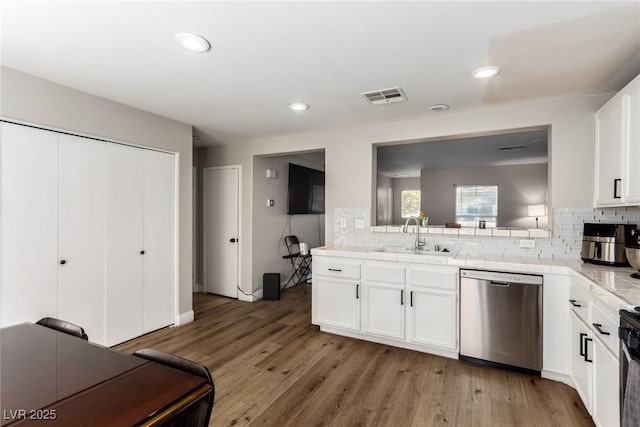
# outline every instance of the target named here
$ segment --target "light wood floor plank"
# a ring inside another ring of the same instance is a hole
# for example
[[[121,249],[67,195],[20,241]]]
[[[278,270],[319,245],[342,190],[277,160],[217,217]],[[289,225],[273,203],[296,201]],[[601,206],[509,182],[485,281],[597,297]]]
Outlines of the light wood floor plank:
[[[249,303],[207,294],[194,294],[195,321],[184,326],[160,330],[118,346],[121,351],[131,353],[141,348],[151,348],[179,355],[203,364],[211,370],[216,386],[216,396],[211,425],[220,426],[531,426],[593,426],[592,421],[574,390],[561,383],[426,354],[324,333],[310,323],[310,296],[295,287],[284,292],[280,300]]]

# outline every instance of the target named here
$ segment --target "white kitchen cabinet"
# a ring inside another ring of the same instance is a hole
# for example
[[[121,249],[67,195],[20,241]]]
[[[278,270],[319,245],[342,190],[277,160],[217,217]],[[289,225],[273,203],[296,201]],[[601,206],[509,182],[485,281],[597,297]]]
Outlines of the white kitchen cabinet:
[[[313,303],[312,306],[314,323],[352,331],[360,331],[360,283],[356,281],[335,279],[331,278],[320,278],[314,275],[312,290]]]
[[[640,204],[640,173],[636,166],[640,156],[640,75],[618,93],[597,112],[596,117],[595,186],[595,206],[624,206]]]
[[[0,211],[2,244],[1,273],[1,321],[3,326],[24,322],[34,322],[43,317],[57,315],[57,304],[58,236],[57,229],[58,207],[58,155],[58,135],[50,132],[2,122],[0,126]]]
[[[440,347],[446,349],[456,350],[458,346],[458,302],[457,293],[428,288],[416,287],[407,287],[408,292],[407,325],[407,340],[414,343]]]
[[[609,427],[618,426],[620,421],[619,380],[619,360],[596,338],[593,343],[593,384],[592,407],[592,416],[596,425],[602,427]]]
[[[144,166],[144,151],[131,147],[111,143],[107,148],[107,232],[106,281],[107,285],[106,300],[107,345],[113,345],[143,334],[144,324],[143,252]]]
[[[593,375],[592,360],[593,354],[589,329],[584,322],[582,322],[574,312],[570,312],[570,340],[571,356],[570,360],[571,372],[571,376],[576,389],[587,409],[591,414],[592,402],[592,379]]]
[[[404,284],[400,285],[367,282],[363,288],[363,332],[369,334],[398,339],[404,339],[405,335],[405,293]]]
[[[106,205],[106,142],[99,141],[67,135],[60,135],[58,159],[59,164],[58,265],[58,289],[57,293],[58,317],[82,326],[93,342],[105,343],[105,285],[106,223],[105,219]]]

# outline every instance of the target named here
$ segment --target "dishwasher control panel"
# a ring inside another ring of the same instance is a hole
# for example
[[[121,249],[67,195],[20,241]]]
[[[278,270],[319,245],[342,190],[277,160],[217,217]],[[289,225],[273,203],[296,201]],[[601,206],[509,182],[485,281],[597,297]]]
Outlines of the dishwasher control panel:
[[[472,270],[460,269],[460,277],[465,278],[501,282],[535,284],[542,285],[543,281],[543,276],[539,275],[523,274],[519,273],[503,272],[479,270]]]

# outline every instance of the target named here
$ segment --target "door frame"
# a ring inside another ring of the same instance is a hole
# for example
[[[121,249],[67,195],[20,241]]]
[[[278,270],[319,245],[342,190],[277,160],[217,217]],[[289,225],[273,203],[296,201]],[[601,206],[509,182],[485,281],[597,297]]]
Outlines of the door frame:
[[[242,233],[242,224],[241,220],[242,204],[242,165],[238,164],[233,164],[231,165],[207,167],[203,168],[203,173],[202,180],[203,184],[202,188],[203,202],[202,211],[203,209],[203,251],[202,255],[203,283],[204,292],[207,293],[206,280],[207,274],[207,231],[207,204],[205,186],[207,171],[230,169],[237,169],[238,173],[238,213],[237,217],[238,229],[238,248],[237,255],[238,259],[236,275],[237,279],[236,288],[236,299],[239,299],[239,291],[241,279],[241,256],[244,240]]]

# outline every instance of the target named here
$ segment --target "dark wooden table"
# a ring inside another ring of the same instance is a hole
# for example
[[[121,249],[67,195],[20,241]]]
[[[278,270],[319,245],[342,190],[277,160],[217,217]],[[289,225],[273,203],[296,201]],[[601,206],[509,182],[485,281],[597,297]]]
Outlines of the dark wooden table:
[[[204,394],[210,392],[210,387],[202,378],[133,356],[118,352],[42,326],[31,324],[22,324],[0,329],[0,426],[25,426],[29,425],[50,426],[127,426],[143,423],[151,425],[156,421],[179,411]]]

